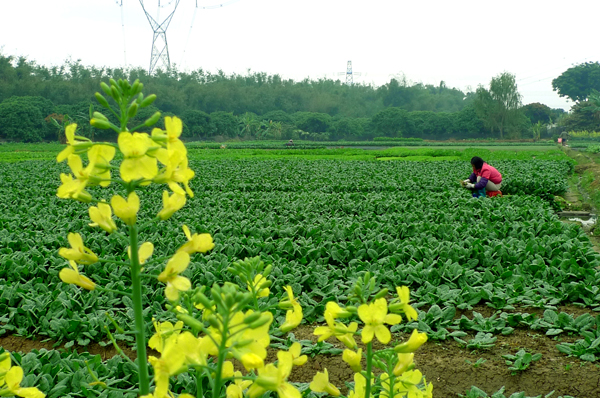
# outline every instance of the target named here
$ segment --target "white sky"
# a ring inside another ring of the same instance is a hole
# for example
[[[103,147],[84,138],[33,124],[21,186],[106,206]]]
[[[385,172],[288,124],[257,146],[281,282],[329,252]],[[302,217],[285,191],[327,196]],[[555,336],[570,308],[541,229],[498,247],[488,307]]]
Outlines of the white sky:
[[[597,20],[600,10],[599,0],[442,0],[303,0],[240,0],[227,5],[230,0],[196,0],[181,0],[167,32],[171,62],[184,72],[201,68],[208,71],[245,74],[248,69],[298,80],[321,77],[346,79],[336,73],[345,72],[347,60],[352,60],[356,83],[386,84],[392,76],[404,74],[409,81],[438,85],[443,79],[447,86],[467,91],[481,84],[488,86],[492,77],[505,71],[515,74],[524,103],[541,102],[551,107],[569,109],[572,104],[552,91],[551,81],[574,64],[600,61]],[[3,55],[21,55],[44,65],[61,65],[67,58],[78,59],[85,65],[118,67],[128,65],[148,69],[153,33],[138,0],[114,0],[2,0],[1,4],[0,47]],[[177,0],[162,0],[158,16],[158,0],[145,0],[144,4],[155,19],[162,22]],[[222,8],[200,9],[221,3],[226,3]]]

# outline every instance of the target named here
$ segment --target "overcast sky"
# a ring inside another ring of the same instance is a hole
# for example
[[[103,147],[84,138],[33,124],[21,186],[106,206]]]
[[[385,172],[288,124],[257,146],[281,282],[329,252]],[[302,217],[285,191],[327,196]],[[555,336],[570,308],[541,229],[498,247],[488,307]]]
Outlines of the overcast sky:
[[[524,103],[541,102],[551,107],[569,109],[572,104],[552,91],[551,81],[574,64],[600,61],[598,22],[600,0],[545,1],[531,0],[429,0],[374,0],[364,1],[342,0],[181,0],[166,34],[171,61],[181,70],[188,71],[200,68],[213,72],[221,69],[226,73],[267,72],[296,80],[326,78],[345,79],[346,61],[352,60],[355,82],[379,86],[388,82],[391,77],[404,75],[409,82],[438,85],[443,79],[447,86],[464,90],[475,90],[479,84],[488,86],[491,78],[505,71],[515,74]],[[153,32],[138,0],[117,0],[3,0],[2,5],[3,20],[0,26],[0,47],[3,55],[25,56],[43,65],[61,65],[67,59],[80,60],[84,65],[149,67]],[[175,0],[153,0],[145,0],[144,5],[153,18],[161,22],[174,9]],[[220,5],[224,7],[202,9]]]

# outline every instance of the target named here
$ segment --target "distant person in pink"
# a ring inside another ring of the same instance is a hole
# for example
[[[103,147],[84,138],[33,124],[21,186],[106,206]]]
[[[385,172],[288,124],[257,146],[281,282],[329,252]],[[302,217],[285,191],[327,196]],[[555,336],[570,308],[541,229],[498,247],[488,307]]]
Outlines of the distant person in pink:
[[[471,163],[473,171],[469,178],[464,181],[466,187],[478,191],[484,188],[487,191],[501,191],[502,176],[497,169],[484,162],[482,158],[476,156],[471,159]]]

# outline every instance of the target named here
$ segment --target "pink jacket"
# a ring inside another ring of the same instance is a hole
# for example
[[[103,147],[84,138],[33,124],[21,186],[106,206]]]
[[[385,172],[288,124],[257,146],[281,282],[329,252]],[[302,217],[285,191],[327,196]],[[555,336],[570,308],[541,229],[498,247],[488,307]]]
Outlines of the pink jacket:
[[[494,184],[498,184],[502,182],[502,176],[498,171],[497,169],[490,165],[486,163],[484,163],[481,169],[474,172],[475,176],[480,176],[494,183]]]

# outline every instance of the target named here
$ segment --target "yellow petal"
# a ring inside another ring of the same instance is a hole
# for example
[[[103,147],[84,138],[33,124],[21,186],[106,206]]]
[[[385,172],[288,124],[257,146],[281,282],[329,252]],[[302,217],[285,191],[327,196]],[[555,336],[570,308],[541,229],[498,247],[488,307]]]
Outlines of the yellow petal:
[[[152,243],[150,242],[144,242],[140,247],[138,251],[139,260],[140,264],[142,264],[146,262],[148,258],[152,257],[154,247]]]

